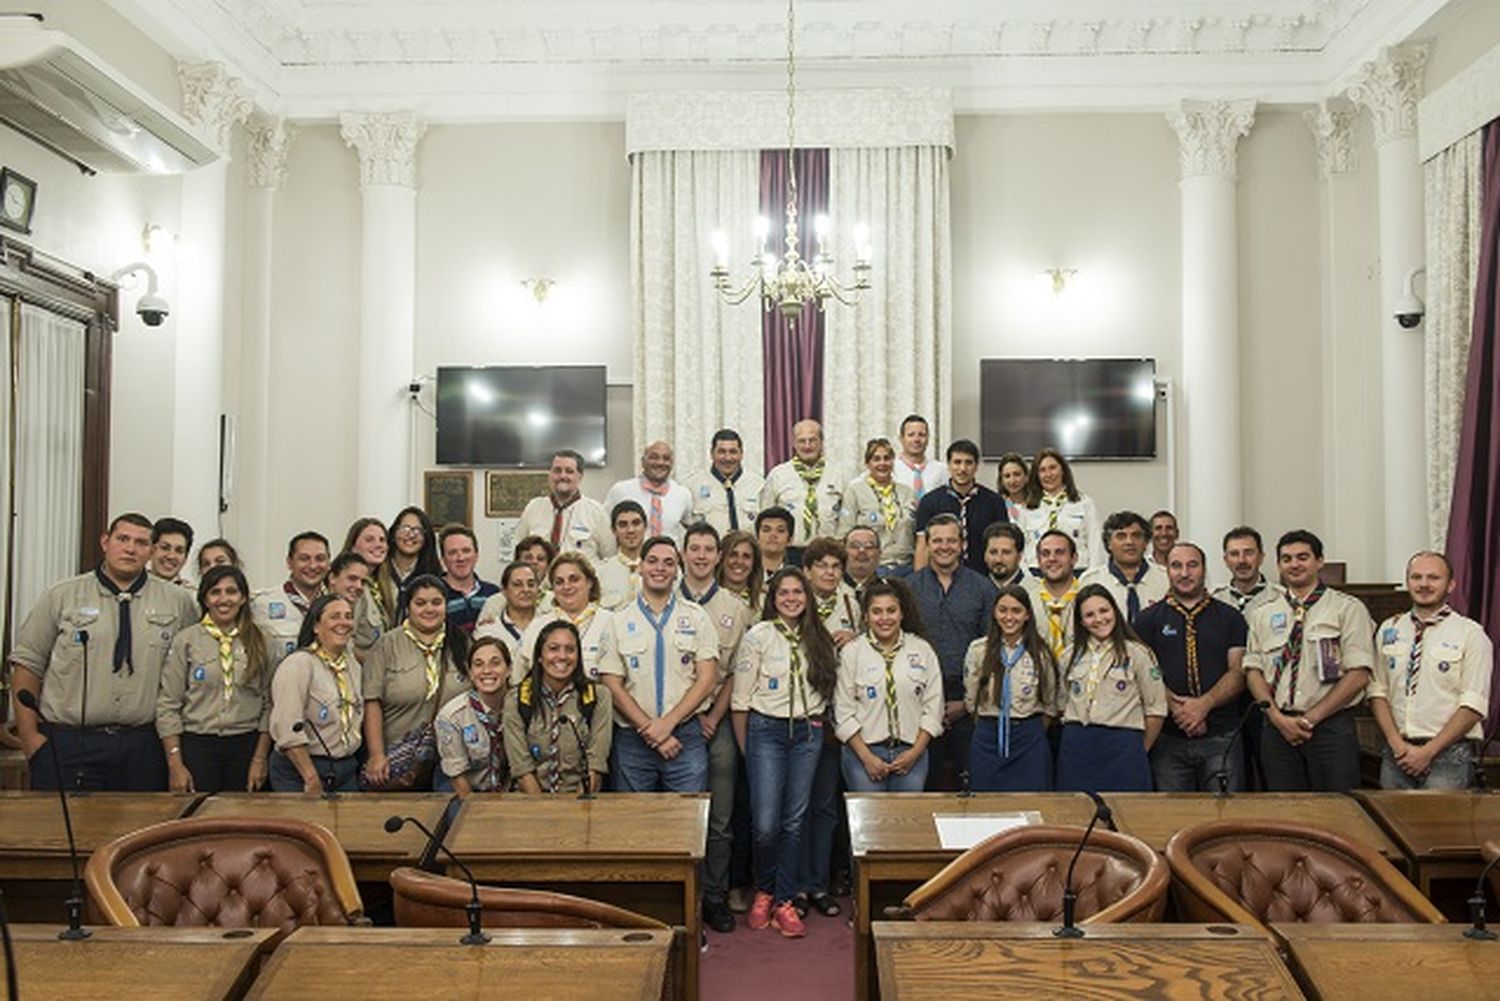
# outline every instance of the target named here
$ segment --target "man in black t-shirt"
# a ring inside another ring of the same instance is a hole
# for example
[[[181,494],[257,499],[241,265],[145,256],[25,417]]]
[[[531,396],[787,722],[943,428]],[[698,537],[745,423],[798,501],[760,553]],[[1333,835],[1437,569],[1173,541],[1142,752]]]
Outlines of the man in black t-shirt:
[[[915,515],[916,543],[913,568],[920,570],[928,565],[927,525],[938,514],[951,514],[959,518],[963,564],[981,575],[989,573],[985,558],[985,532],[991,525],[1009,521],[1004,499],[996,492],[976,482],[979,460],[979,447],[970,440],[960,439],[951,443],[946,452],[950,482],[926,493],[918,504]]]
[[[1219,772],[1226,771],[1231,792],[1243,789],[1242,743],[1234,735],[1244,703],[1245,680],[1242,663],[1247,640],[1247,622],[1232,606],[1210,597],[1205,588],[1205,556],[1195,543],[1179,542],[1169,550],[1167,569],[1171,587],[1167,598],[1140,611],[1133,627],[1156,655],[1168,693],[1170,712],[1160,737],[1149,751],[1157,791],[1217,791]]]

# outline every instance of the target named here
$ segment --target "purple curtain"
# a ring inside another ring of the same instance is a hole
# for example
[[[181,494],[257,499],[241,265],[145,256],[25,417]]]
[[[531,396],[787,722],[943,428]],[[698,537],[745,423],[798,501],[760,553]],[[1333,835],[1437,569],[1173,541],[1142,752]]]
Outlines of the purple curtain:
[[[1451,602],[1458,610],[1480,621],[1500,646],[1500,405],[1500,287],[1500,123],[1499,119],[1483,129],[1482,222],[1480,258],[1476,278],[1472,341],[1465,395],[1459,453],[1450,518],[1447,550],[1458,582]],[[1493,739],[1500,728],[1500,674],[1496,672],[1485,729],[1486,741]]]
[[[824,316],[814,303],[807,305],[791,330],[778,309],[763,314],[764,399],[765,466],[767,470],[791,457],[791,428],[802,419],[822,420],[823,400]],[[815,251],[814,220],[828,208],[829,155],[826,149],[798,149],[795,154],[798,197],[799,254],[809,259]],[[767,248],[779,258],[784,251],[788,153],[785,149],[761,152],[760,213],[771,222]]]

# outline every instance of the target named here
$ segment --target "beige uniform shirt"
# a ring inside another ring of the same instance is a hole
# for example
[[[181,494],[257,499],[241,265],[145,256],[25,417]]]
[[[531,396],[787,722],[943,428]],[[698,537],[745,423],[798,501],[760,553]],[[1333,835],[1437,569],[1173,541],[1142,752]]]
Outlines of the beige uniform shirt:
[[[1424,630],[1420,658],[1412,695],[1407,695],[1407,678],[1416,628],[1409,612],[1386,619],[1378,630],[1379,658],[1367,691],[1368,698],[1386,698],[1400,733],[1406,739],[1431,739],[1441,731],[1459,708],[1471,709],[1483,718],[1487,715],[1492,682],[1493,644],[1478,622],[1455,612]],[[1464,737],[1474,739],[1482,737],[1482,726],[1478,722]]]
[[[695,601],[707,612],[715,627],[719,639],[718,660],[720,680],[715,686],[710,702],[717,697],[724,683],[732,678],[734,659],[738,646],[745,631],[751,624],[754,614],[747,603],[740,597],[717,585],[713,586],[707,594],[694,598],[690,596],[685,581],[679,585],[678,594],[686,600]]]
[[[846,644],[840,653],[834,708],[835,735],[845,744],[857,733],[868,744],[882,743],[892,738],[885,659],[865,634]],[[903,634],[892,665],[896,700],[896,739],[907,744],[914,744],[920,731],[926,731],[933,739],[941,735],[944,702],[941,670],[936,653],[926,641],[912,634]]]
[[[472,687],[466,674],[443,651],[439,651],[439,685],[431,696],[427,695],[426,655],[399,627],[383,636],[372,649],[362,668],[363,699],[380,703],[383,737],[386,748],[434,720],[438,709],[456,696]]]
[[[253,620],[265,633],[270,641],[273,663],[277,663],[283,658],[297,649],[297,642],[305,614],[285,591],[283,585],[255,592],[251,604]]]
[[[899,482],[893,482],[898,517],[893,527],[887,524],[879,497],[865,476],[860,476],[847,486],[841,498],[838,534],[841,538],[855,527],[866,527],[875,531],[880,541],[880,561],[882,565],[893,566],[912,562],[915,543],[914,519],[917,500],[911,488]]]
[[[489,732],[472,706],[469,691],[453,697],[438,710],[434,725],[436,742],[442,773],[450,778],[464,777],[474,791],[503,791],[509,788],[510,776],[503,735],[503,710],[502,706],[502,735],[498,752],[498,769],[492,768],[491,755],[492,745]]]
[[[357,654],[362,657],[368,652],[388,629],[383,607],[371,590],[374,585],[373,580],[361,595],[354,609],[355,630],[352,640]]]
[[[1080,571],[1088,567],[1103,566],[1109,557],[1103,542],[1102,527],[1094,501],[1082,494],[1077,501],[1063,501],[1056,509],[1056,529],[1065,533],[1073,540],[1077,554],[1077,566]],[[1019,525],[1025,536],[1025,549],[1023,555],[1023,566],[1037,567],[1036,548],[1041,536],[1052,528],[1054,507],[1044,500],[1038,508],[1019,508]]]
[[[523,721],[520,699],[527,692],[516,689],[507,694],[502,723],[508,763],[514,778],[534,773],[544,790],[566,793],[578,792],[582,788],[583,756],[579,743],[580,736],[587,750],[589,772],[607,773],[613,730],[613,707],[611,693],[601,684],[593,684],[595,704],[591,723],[585,720],[578,704],[578,693],[569,687],[555,705],[544,692],[536,693],[529,726]],[[552,738],[553,721],[560,715],[556,744]],[[577,732],[567,722],[572,720]]]
[[[1056,716],[1056,684],[1051,670],[1038,665],[1029,653],[1022,653],[1019,660],[1009,668],[1011,691],[1010,718],[1024,719],[1039,713]],[[1000,683],[998,678],[992,682],[983,702],[979,698],[980,681],[987,642],[982,636],[971,643],[965,655],[964,666],[965,703],[967,711],[982,717],[998,717],[1000,712],[999,701]]]
[[[1132,641],[1127,642],[1128,656],[1126,663],[1116,663],[1111,643],[1100,644],[1091,639],[1076,662],[1072,663],[1073,650],[1069,649],[1063,657],[1061,670],[1065,672],[1060,699],[1063,705],[1062,719],[1067,722],[1143,730],[1146,717],[1166,717],[1168,711],[1165,687],[1153,654],[1145,645]]]
[[[1286,592],[1278,588],[1276,597],[1247,616],[1249,629],[1243,669],[1261,673],[1272,692],[1272,701],[1277,707],[1305,712],[1320,701],[1349,669],[1374,668],[1373,621],[1361,601],[1331,588],[1306,612],[1301,658],[1295,691],[1291,690],[1291,669],[1283,668],[1277,683],[1278,667],[1284,665],[1285,648],[1295,620]],[[1349,705],[1357,705],[1365,696],[1363,690],[1350,699]]]
[[[533,653],[542,628],[552,622],[568,618],[563,611],[554,607],[544,612],[539,610],[521,636],[512,666],[511,685],[519,685],[522,679],[530,673]],[[581,658],[586,672],[590,679],[598,679],[602,638],[613,613],[604,608],[596,608],[580,630],[582,643]]]
[[[639,560],[627,560],[618,552],[612,556],[595,562],[594,567],[599,579],[601,596],[600,605],[605,609],[614,610],[633,602],[640,589],[640,579],[637,571]]]
[[[689,523],[707,522],[723,535],[731,530],[727,489],[711,471],[705,471],[683,483],[691,496]],[[733,486],[739,530],[754,532],[754,520],[759,510],[760,494],[764,486],[764,478],[743,467]]]
[[[485,636],[492,636],[498,639],[506,648],[510,655],[510,663],[514,669],[516,662],[521,638],[525,628],[520,626],[508,615],[504,592],[489,598],[483,607],[473,633],[473,639],[478,639]]]
[[[760,497],[760,510],[779,505],[791,513],[796,525],[789,545],[797,547],[806,546],[812,537],[837,535],[844,484],[848,481],[829,465],[825,465],[824,472],[816,487],[818,505],[816,527],[810,532],[804,518],[804,501],[807,495],[807,485],[790,460],[773,468],[767,476]]]
[[[823,625],[830,634],[835,636],[843,631],[859,634],[861,627],[861,618],[858,600],[853,589],[842,581],[837,587],[831,601],[814,595],[815,605]]]
[[[1024,585],[1031,598],[1032,612],[1040,635],[1060,661],[1063,650],[1073,644],[1076,593],[1081,587],[1081,583],[1075,584],[1064,598],[1056,598],[1047,590],[1042,578],[1031,577]],[[1052,613],[1052,609],[1057,609],[1056,617]]]
[[[809,666],[805,654],[801,657],[801,669],[797,680],[792,677],[791,645],[776,627],[774,621],[766,620],[753,624],[743,635],[735,661],[731,706],[733,711],[754,711],[767,716],[786,719],[819,716],[826,706],[826,699],[811,685],[808,675]]]
[[[1164,599],[1171,587],[1166,571],[1154,564],[1147,563],[1145,576],[1135,586],[1141,610]],[[1086,570],[1079,578],[1080,587],[1096,584],[1103,585],[1112,595],[1121,613],[1126,614],[1128,606],[1128,586],[1117,579],[1109,570],[1107,565],[1099,565]]]
[[[53,585],[41,596],[15,635],[10,659],[42,680],[39,702],[44,721],[67,726],[150,726],[155,722],[162,668],[176,634],[201,617],[194,600],[185,589],[153,577],[125,604],[101,585],[92,571]],[[123,604],[131,618],[131,670],[113,671],[113,653]],[[87,707],[83,706],[85,666],[88,674]]]
[[[563,519],[558,544],[559,551],[582,551],[592,562],[614,553],[616,547],[606,509],[597,500],[581,495],[563,511]],[[534,535],[550,540],[554,521],[554,508],[549,495],[544,495],[527,502],[515,530],[515,540]]]
[[[271,663],[269,645],[258,628],[251,625],[252,634],[238,636],[233,640],[231,685],[227,686],[219,655],[219,644],[199,622],[186,628],[175,637],[162,672],[156,712],[156,730],[162,738],[187,733],[211,736],[227,736],[267,730],[269,724]],[[260,644],[267,655],[262,669],[252,676],[248,673],[247,642]]]
[[[335,758],[343,758],[356,753],[362,744],[363,701],[360,663],[352,654],[346,655],[345,675],[349,685],[349,700],[346,706],[332,668],[311,651],[303,649],[288,655],[274,670],[271,686],[271,710],[269,732],[279,751],[303,745],[313,757],[325,757],[323,746],[309,730],[294,731],[295,724],[304,720],[312,726]],[[342,721],[341,709],[347,707],[350,719],[346,729]]]
[[[675,596],[665,610],[666,621],[659,635],[636,600],[613,613],[603,633],[598,672],[623,678],[626,692],[652,717],[660,717],[678,705],[698,679],[699,662],[708,661],[714,674],[718,676],[719,634],[707,612],[700,605]],[[692,714],[702,713],[710,705],[711,697],[691,709]],[[618,712],[616,722],[623,727],[633,725]]]

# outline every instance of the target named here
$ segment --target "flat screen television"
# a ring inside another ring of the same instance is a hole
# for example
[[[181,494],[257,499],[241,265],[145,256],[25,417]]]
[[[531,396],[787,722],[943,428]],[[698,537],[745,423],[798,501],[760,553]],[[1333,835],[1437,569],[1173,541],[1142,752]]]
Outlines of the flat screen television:
[[[504,467],[547,467],[554,451],[571,448],[583,455],[586,465],[600,467],[606,462],[606,367],[584,366],[527,366],[441,367],[437,369],[436,462],[441,465]]]
[[[1032,456],[1043,447],[1055,448],[1071,459],[1150,459],[1156,456],[1154,359],[982,359],[981,364],[981,451],[986,459],[996,459],[1010,451]]]

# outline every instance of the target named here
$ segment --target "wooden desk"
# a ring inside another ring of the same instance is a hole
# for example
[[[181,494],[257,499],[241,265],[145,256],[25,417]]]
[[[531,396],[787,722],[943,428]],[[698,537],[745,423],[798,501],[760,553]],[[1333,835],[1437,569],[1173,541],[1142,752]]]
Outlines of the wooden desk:
[[[451,796],[447,794],[415,793],[363,793],[342,795],[333,799],[306,796],[300,793],[242,793],[211,795],[195,812],[194,817],[262,817],[294,819],[321,824],[334,834],[349,857],[357,881],[384,884],[395,867],[419,864],[428,838],[411,825],[392,835],[385,832],[383,824],[390,815],[413,816],[437,833]]]
[[[56,792],[0,791],[0,879],[35,880],[72,880],[63,814]],[[121,835],[186,814],[201,800],[201,796],[164,793],[91,793],[83,796],[69,795],[68,805],[80,858],[80,868],[92,851]]]
[[[855,994],[857,1001],[879,995],[871,933],[872,923],[888,906],[898,904],[912,889],[929,879],[961,853],[941,848],[933,816],[937,814],[972,815],[1037,811],[1045,824],[1086,825],[1094,810],[1088,798],[1080,793],[1052,793],[1022,794],[988,793],[962,798],[950,793],[847,794],[845,798],[855,872],[854,931]]]
[[[1432,882],[1437,879],[1477,879],[1483,864],[1479,846],[1486,840],[1500,837],[1500,794],[1484,793],[1429,791],[1362,790],[1353,794],[1374,817],[1410,860],[1412,878],[1425,896],[1432,897]]]
[[[1058,939],[1049,923],[879,922],[874,927],[881,993],[888,1001],[949,1001],[954,998],[1007,997],[1126,999],[1299,999],[1304,996],[1277,955],[1272,938],[1257,930],[1240,926],[1116,924],[1090,926],[1084,939]]]
[[[492,942],[482,946],[459,945],[460,929],[302,927],[282,942],[267,962],[248,995],[251,999],[303,1001],[312,993],[326,997],[356,996],[363,1001],[408,1001],[420,997],[475,999],[506,997],[537,999],[586,999],[598,1001],[659,1001],[672,937],[670,932],[555,929],[491,929]]]
[[[676,947],[675,971],[680,971],[676,997],[697,998],[701,923],[697,869],[705,854],[709,803],[707,795],[607,793],[589,801],[570,796],[531,796],[520,794],[469,797],[462,805],[446,844],[471,867],[478,879],[569,892],[613,903],[687,929]]]
[[[1400,866],[1404,864],[1404,855],[1354,799],[1338,793],[1241,793],[1222,799],[1211,793],[1104,793],[1103,797],[1111,808],[1118,831],[1138,837],[1158,851],[1164,851],[1166,843],[1178,830],[1217,820],[1258,819],[1282,820],[1312,825],[1369,845]]]
[[[156,1001],[192,1001],[241,998],[257,972],[260,956],[280,932],[273,929],[227,931],[219,929],[135,928],[93,927],[91,937],[82,941],[58,941],[59,925],[12,925],[21,998],[33,1001],[111,997],[152,999]],[[6,967],[0,954],[0,979]]]
[[[1408,1001],[1421,998],[1448,998],[1475,1001],[1500,999],[1500,941],[1474,941],[1463,938],[1463,925],[1415,925],[1361,924],[1343,925],[1273,924],[1271,929],[1287,943],[1291,966],[1310,997],[1328,1001]]]

